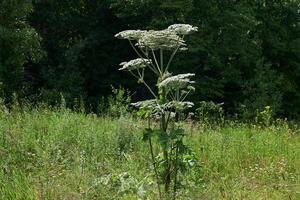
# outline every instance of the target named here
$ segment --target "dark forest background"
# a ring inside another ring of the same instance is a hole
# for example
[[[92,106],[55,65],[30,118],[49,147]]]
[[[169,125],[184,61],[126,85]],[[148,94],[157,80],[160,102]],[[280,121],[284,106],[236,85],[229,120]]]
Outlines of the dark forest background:
[[[120,31],[128,29],[163,29],[174,23],[188,23],[199,27],[199,32],[188,39],[189,51],[179,54],[172,66],[176,73],[187,72],[196,72],[196,91],[190,99],[197,104],[201,101],[213,101],[217,103],[224,103],[225,111],[230,114],[239,113],[243,109],[253,112],[266,106],[270,106],[276,115],[292,118],[300,118],[300,0],[147,0],[0,0],[0,96],[8,103],[12,101],[13,94],[30,102],[46,102],[53,105],[60,100],[61,94],[65,97],[67,105],[72,106],[75,99],[83,99],[87,106],[96,107],[100,100],[111,94],[111,86],[128,88],[131,92],[134,100],[146,99],[150,95],[144,91],[129,74],[118,71],[118,64],[123,61],[132,59],[136,57],[127,42],[115,39],[114,35]]]

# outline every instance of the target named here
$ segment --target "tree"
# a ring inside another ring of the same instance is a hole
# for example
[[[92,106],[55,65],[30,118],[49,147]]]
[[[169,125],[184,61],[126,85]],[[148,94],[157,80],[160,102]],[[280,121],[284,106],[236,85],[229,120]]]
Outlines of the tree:
[[[19,92],[21,88],[25,85],[23,84],[24,76],[24,64],[31,62],[38,62],[42,55],[42,52],[40,47],[40,43],[41,39],[37,33],[29,24],[27,19],[28,15],[32,12],[32,5],[31,1],[27,0],[1,0],[0,3],[0,76],[1,90],[2,96],[10,98],[13,92]]]
[[[260,109],[267,105],[271,106],[273,111],[277,114],[294,117],[299,116],[300,101],[299,74],[299,38],[300,32],[299,13],[299,0],[252,0],[243,0],[239,1],[231,0],[214,0],[210,1],[200,0],[168,0],[164,1],[154,0],[133,0],[129,1],[117,0],[88,0],[76,1],[72,0],[60,1],[56,0],[50,1],[35,0],[34,11],[30,19],[31,24],[43,38],[42,45],[47,54],[38,64],[28,66],[29,73],[35,76],[34,82],[37,94],[42,87],[45,96],[56,96],[59,100],[62,91],[68,103],[81,96],[89,103],[95,104],[101,96],[107,96],[110,92],[111,85],[119,84],[131,90],[137,91],[133,98],[150,97],[140,87],[136,88],[133,81],[126,75],[117,72],[116,67],[122,59],[132,57],[134,51],[127,47],[126,43],[116,42],[112,35],[124,29],[161,29],[175,23],[188,23],[199,27],[199,32],[187,39],[190,45],[189,51],[180,55],[174,59],[173,66],[174,72],[192,71],[196,73],[196,92],[189,98],[196,103],[203,100],[224,103],[226,113],[232,114],[238,112],[241,105],[247,105],[250,112],[255,113],[255,109]]]

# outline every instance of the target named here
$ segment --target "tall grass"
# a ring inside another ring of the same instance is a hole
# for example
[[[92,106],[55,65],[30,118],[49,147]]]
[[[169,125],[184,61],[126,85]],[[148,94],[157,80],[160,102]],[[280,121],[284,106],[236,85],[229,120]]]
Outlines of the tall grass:
[[[10,112],[2,108],[0,114],[0,199],[28,200],[35,199],[151,199],[157,199],[156,185],[148,152],[148,146],[141,141],[142,134],[139,127],[144,125],[144,121],[139,121],[130,117],[123,117],[116,119],[105,117],[98,117],[92,114],[75,113],[63,108],[59,109],[40,108],[20,110],[16,109]],[[191,163],[192,169],[184,177],[180,177],[179,199],[300,199],[300,132],[298,128],[292,128],[284,122],[266,127],[231,122],[221,126],[210,126],[189,122],[184,125],[188,129],[187,142],[192,146],[197,162]]]

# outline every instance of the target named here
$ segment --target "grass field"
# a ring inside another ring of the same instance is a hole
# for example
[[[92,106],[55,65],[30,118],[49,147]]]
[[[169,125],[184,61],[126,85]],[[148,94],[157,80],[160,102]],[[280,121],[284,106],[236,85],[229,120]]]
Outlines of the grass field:
[[[16,111],[9,113],[1,109],[0,116],[0,200],[59,199],[71,200],[84,199],[158,199],[154,176],[152,172],[147,143],[141,141],[142,134],[139,127],[144,125],[142,121],[138,121],[129,117],[117,119],[74,113],[65,109],[44,109],[20,112]],[[177,199],[249,199],[253,200],[262,199],[300,199],[300,131],[296,128],[291,128],[284,122],[264,128],[258,126],[229,122],[222,127],[216,126],[212,128],[199,124],[186,123],[187,135],[186,142],[191,145],[199,164],[181,178],[181,186]]]

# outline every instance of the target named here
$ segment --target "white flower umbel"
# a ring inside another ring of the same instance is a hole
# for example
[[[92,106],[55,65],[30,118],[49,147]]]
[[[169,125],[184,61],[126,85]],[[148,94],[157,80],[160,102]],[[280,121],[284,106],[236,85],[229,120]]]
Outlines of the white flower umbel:
[[[151,100],[140,101],[135,103],[131,103],[131,105],[137,108],[143,108],[152,109],[157,107],[157,100],[155,99],[149,99]]]
[[[159,31],[149,31],[143,34],[142,35],[137,44],[140,48],[148,48],[152,50],[156,50],[160,49],[165,50],[173,50],[181,46],[186,46],[185,41],[174,32],[172,31],[166,30],[163,30]]]
[[[194,106],[194,103],[187,101],[172,101],[168,103],[167,102],[166,107],[169,109],[173,109],[182,111],[186,109],[191,108]]]
[[[121,32],[120,32],[114,36],[117,37],[115,38],[122,39],[135,40],[139,40],[142,36],[143,34],[147,32],[148,31],[136,30],[126,30]]]
[[[132,70],[144,68],[150,65],[153,62],[149,59],[145,59],[140,58],[136,59],[135,59],[128,62],[123,62],[119,65],[122,66],[124,66],[118,70],[127,70],[132,71]]]
[[[164,88],[169,91],[170,90],[178,90],[186,88],[191,84],[195,82],[190,80],[190,78],[194,76],[195,76],[195,74],[189,73],[186,74],[181,74],[173,76],[171,76],[167,78],[160,83],[158,85],[159,88]]]
[[[170,26],[169,25],[168,30],[173,31],[177,34],[180,35],[188,35],[198,31],[198,27],[195,27],[191,25],[187,24],[175,24]]]

